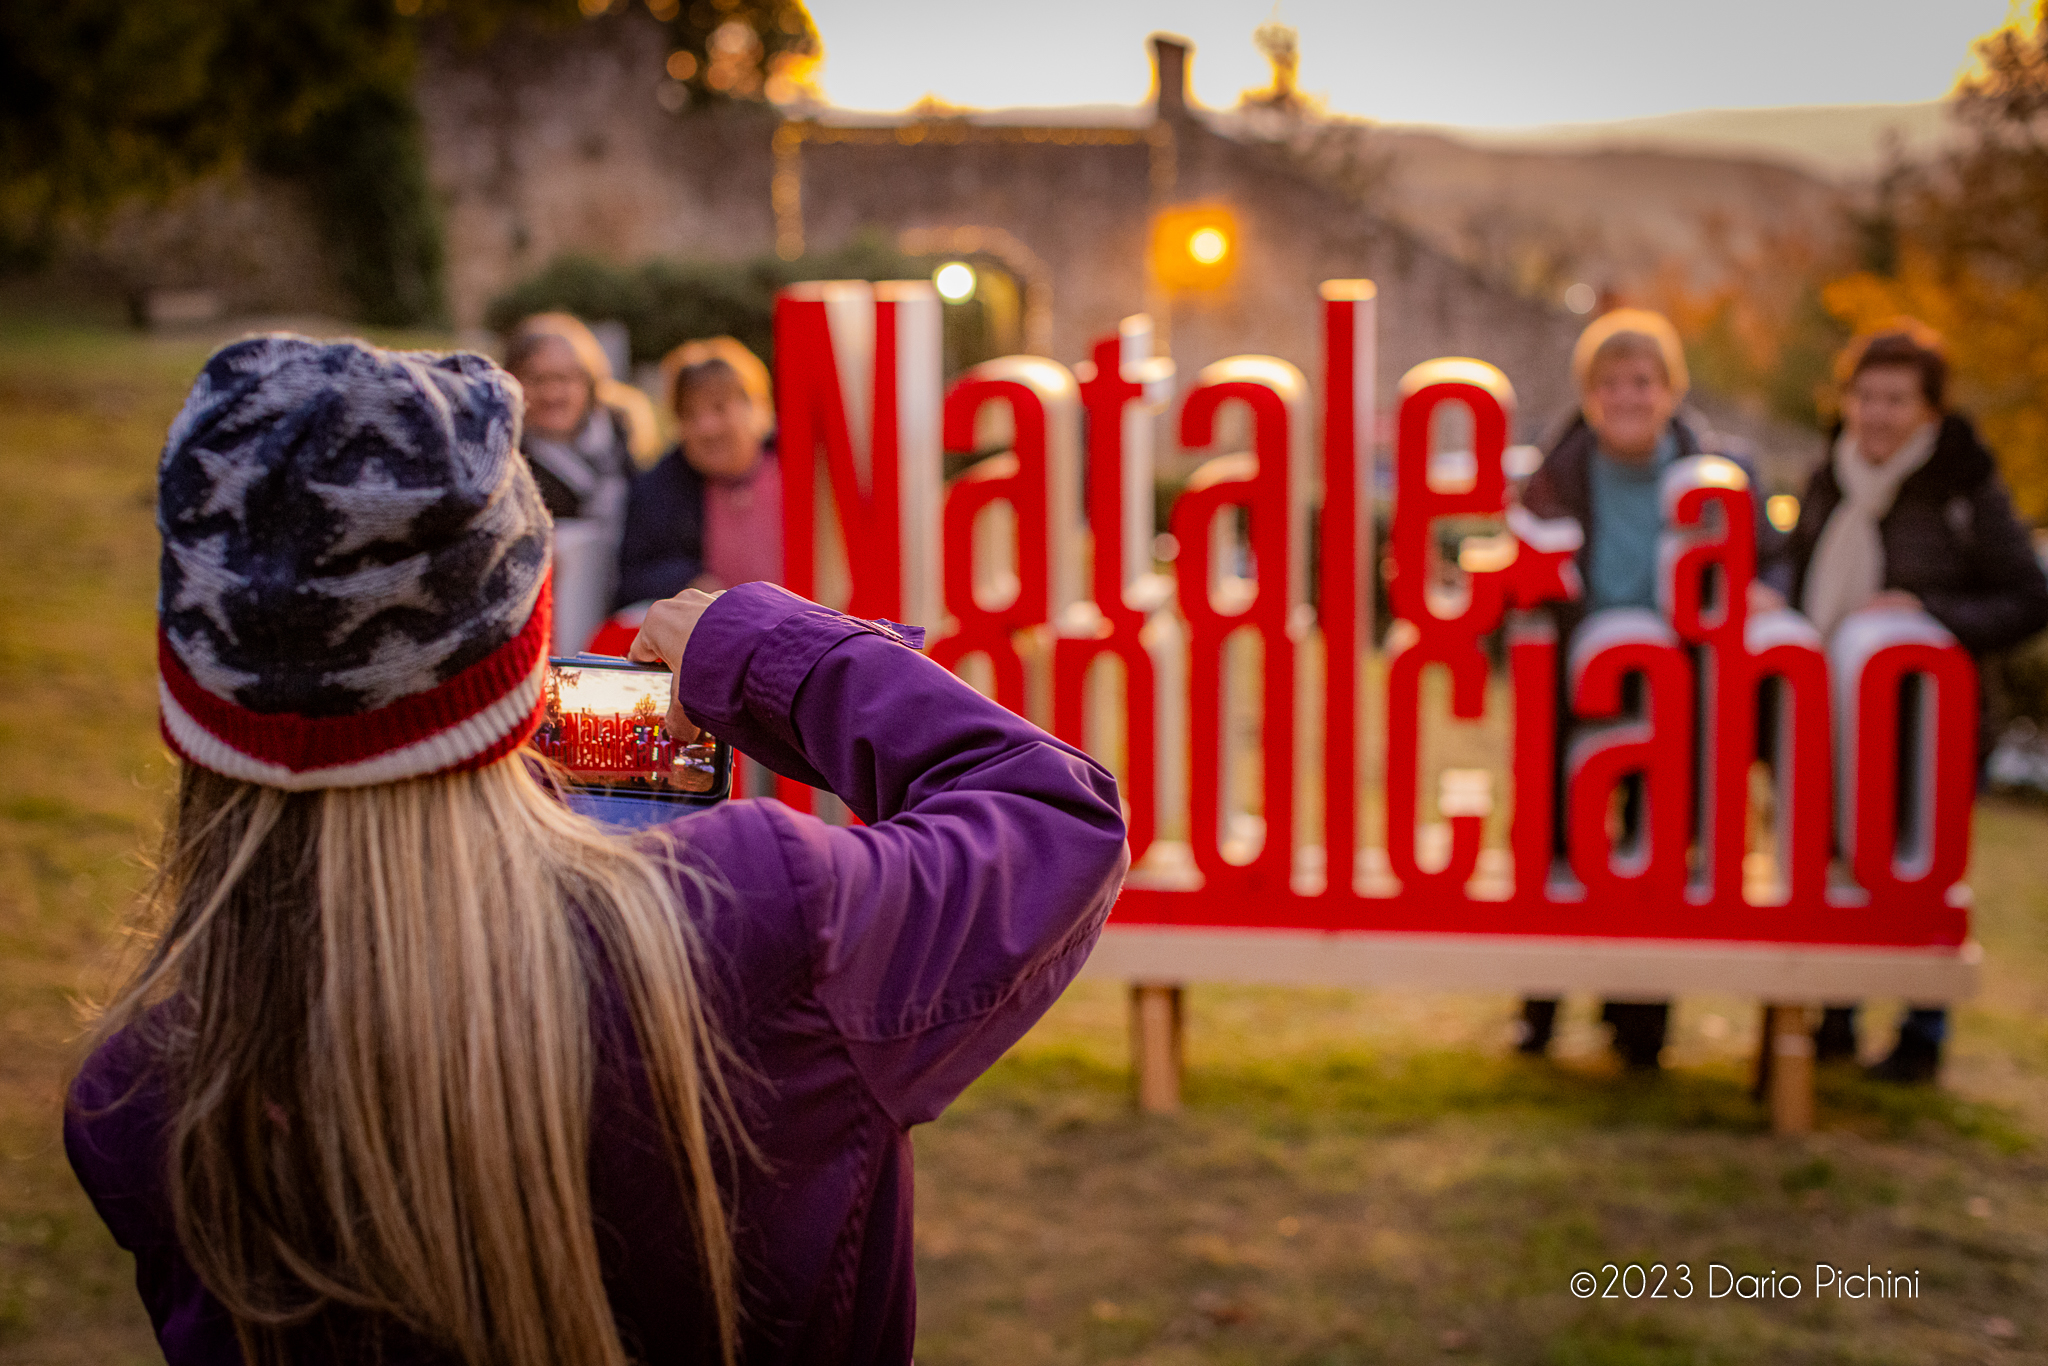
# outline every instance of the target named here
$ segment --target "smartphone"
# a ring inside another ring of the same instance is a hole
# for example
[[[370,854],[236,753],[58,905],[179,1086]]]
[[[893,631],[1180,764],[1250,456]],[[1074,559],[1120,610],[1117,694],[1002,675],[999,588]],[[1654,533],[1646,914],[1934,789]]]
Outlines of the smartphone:
[[[565,799],[572,809],[609,825],[631,829],[661,823],[726,801],[731,791],[732,753],[729,747],[706,734],[693,743],[678,744],[666,730],[672,675],[667,666],[639,664],[612,656],[581,655],[550,659],[544,686],[545,716],[529,745],[559,766],[566,781]]]

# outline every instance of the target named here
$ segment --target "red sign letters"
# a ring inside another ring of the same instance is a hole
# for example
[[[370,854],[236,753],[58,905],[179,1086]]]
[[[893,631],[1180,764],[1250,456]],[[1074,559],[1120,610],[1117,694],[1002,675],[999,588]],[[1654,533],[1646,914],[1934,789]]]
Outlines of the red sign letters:
[[[939,392],[939,300],[921,283],[800,285],[777,303],[776,338],[789,583],[798,593],[934,628],[931,656],[1115,767],[1128,805],[1133,872],[1113,923],[1189,927],[1569,936],[1903,947],[1962,943],[1977,697],[1971,658],[1930,617],[1896,610],[1860,613],[1824,644],[1796,612],[1750,610],[1756,558],[1752,493],[1739,466],[1713,455],[1681,460],[1665,478],[1660,610],[1614,609],[1586,617],[1563,659],[1544,604],[1577,597],[1577,524],[1537,522],[1512,504],[1504,463],[1515,399],[1505,376],[1480,360],[1434,360],[1408,372],[1397,395],[1387,648],[1372,650],[1373,287],[1364,281],[1327,283],[1319,383],[1274,356],[1234,356],[1194,374],[1177,395],[1144,318],[1129,319],[1073,372],[1049,358],[1007,357],[978,366]],[[1510,815],[1490,851],[1491,773],[1444,769],[1431,804],[1423,770],[1433,673],[1453,719],[1504,711]],[[1203,455],[1171,510],[1170,576],[1155,570],[1152,434],[1164,408],[1184,452]],[[945,487],[941,452],[987,450],[999,449]],[[1376,690],[1382,743],[1370,746],[1362,715]],[[1756,764],[1765,717],[1775,727],[1768,773]],[[1504,641],[1505,685],[1488,645]]]

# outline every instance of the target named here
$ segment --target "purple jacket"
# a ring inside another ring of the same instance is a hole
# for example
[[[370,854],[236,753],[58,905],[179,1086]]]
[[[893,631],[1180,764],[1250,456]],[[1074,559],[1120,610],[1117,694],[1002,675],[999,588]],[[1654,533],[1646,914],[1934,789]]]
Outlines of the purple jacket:
[[[742,1266],[745,1362],[909,1362],[915,1325],[909,1126],[932,1119],[1038,1019],[1082,966],[1117,892],[1127,860],[1115,782],[1099,765],[979,695],[878,627],[818,607],[769,584],[746,584],[721,597],[697,625],[680,672],[679,691],[693,718],[778,771],[835,791],[866,825],[837,828],[770,801],[735,801],[658,832],[730,889],[698,917],[713,1008],[747,1066],[734,1072],[749,1130],[767,1161],[739,1166],[728,1196]],[[591,1191],[607,1283],[630,1354],[650,1363],[708,1359],[687,1225],[622,1009],[601,984],[593,1011],[598,1054],[592,1125]],[[73,1086],[65,1140],[75,1171],[119,1242],[136,1254],[138,1285],[171,1365],[240,1361],[231,1326],[177,1250],[165,1187],[165,1094],[138,1040],[124,1032],[92,1056]],[[446,1356],[398,1330],[345,1320],[337,1311],[294,1336],[295,1360],[357,1360],[374,1336],[390,1362],[441,1362]]]

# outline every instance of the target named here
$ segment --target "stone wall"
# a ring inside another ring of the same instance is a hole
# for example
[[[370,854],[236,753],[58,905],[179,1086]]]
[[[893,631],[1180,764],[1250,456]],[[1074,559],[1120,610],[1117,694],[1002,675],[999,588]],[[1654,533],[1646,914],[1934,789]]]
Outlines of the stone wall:
[[[1473,355],[1502,367],[1520,395],[1518,437],[1530,440],[1570,410],[1567,354],[1581,320],[1499,286],[1300,167],[1284,148],[1188,108],[1178,77],[1186,55],[1167,46],[1156,110],[1042,111],[1028,122],[998,113],[925,111],[893,120],[832,115],[791,125],[763,105],[672,112],[663,103],[663,29],[635,8],[563,29],[507,25],[482,48],[430,30],[416,90],[446,234],[450,312],[459,329],[477,328],[491,297],[565,251],[630,263],[656,256],[743,260],[789,245],[794,231],[811,250],[838,247],[857,235],[990,229],[1027,261],[1041,289],[1035,341],[1070,365],[1129,312],[1153,310],[1185,377],[1226,354],[1275,353],[1315,376],[1320,350],[1317,284],[1328,278],[1367,277],[1380,287],[1378,376],[1383,410],[1404,370],[1436,355]],[[170,209],[128,214],[98,251],[130,288],[216,288],[233,311],[344,311],[309,217],[288,186],[245,180],[199,188]],[[1153,213],[1188,202],[1228,205],[1238,223],[1238,267],[1227,285],[1206,293],[1165,296],[1150,284],[1147,255]],[[1806,459],[1797,434],[1723,406],[1716,416],[1795,466]]]
[[[1572,400],[1567,361],[1579,324],[1571,315],[1498,288],[1417,238],[1296,169],[1280,148],[1218,136],[1192,120],[1177,129],[1176,199],[1227,204],[1233,209],[1243,237],[1241,265],[1233,281],[1213,297],[1192,297],[1174,303],[1175,353],[1192,367],[1235,352],[1272,352],[1305,367],[1316,364],[1321,348],[1317,285],[1328,278],[1369,278],[1378,286],[1377,380],[1381,409],[1390,408],[1398,380],[1412,365],[1441,356],[1475,356],[1503,369],[1519,397],[1517,431],[1525,440],[1556,419]]]
[[[1050,353],[1070,365],[1126,314],[1153,309],[1184,376],[1226,355],[1270,352],[1314,374],[1321,352],[1318,284],[1331,278],[1372,277],[1380,289],[1379,381],[1386,396],[1409,366],[1442,355],[1476,355],[1501,366],[1515,383],[1532,430],[1568,400],[1565,358],[1577,327],[1569,316],[1490,287],[1466,269],[1294,170],[1274,149],[1227,140],[1192,119],[1176,122],[1171,148],[1174,184],[1154,195],[1155,146],[1148,138],[1094,145],[1023,141],[1007,127],[926,125],[912,142],[806,141],[800,152],[804,241],[830,247],[877,225],[899,232],[998,226],[1045,264],[1051,280]],[[1226,283],[1210,291],[1162,296],[1148,284],[1149,221],[1161,202],[1227,205],[1237,223],[1239,264]]]
[[[447,236],[449,304],[458,326],[476,327],[491,297],[564,251],[629,262],[656,256],[741,258],[772,250],[771,143],[778,119],[772,110],[753,106],[671,114],[657,102],[667,50],[660,27],[637,9],[564,30],[507,25],[489,46],[472,50],[441,34],[427,44],[416,94],[428,137],[430,177],[441,202]]]
[[[349,308],[329,260],[313,212],[295,185],[239,171],[191,185],[165,202],[130,202],[94,231],[79,231],[60,251],[54,273],[91,291],[122,293],[140,313],[144,296],[167,291],[197,291],[213,297],[214,306],[228,315],[339,315]]]
[[[1502,287],[1304,169],[1280,144],[1221,132],[1168,91],[1156,120],[1076,126],[1018,123],[1000,115],[931,113],[897,120],[834,119],[803,127],[794,158],[803,242],[810,248],[837,246],[862,230],[928,234],[997,227],[1041,265],[1050,283],[1049,353],[1071,365],[1131,311],[1153,311],[1184,378],[1228,354],[1280,355],[1316,378],[1321,351],[1318,285],[1329,278],[1370,278],[1379,287],[1377,381],[1383,423],[1402,375],[1416,363],[1442,356],[1476,356],[1502,368],[1518,392],[1516,439],[1538,440],[1569,416],[1575,403],[1567,362],[1584,319]],[[1168,295],[1151,284],[1147,264],[1151,217],[1159,208],[1185,204],[1224,205],[1237,223],[1239,265],[1220,288]],[[1714,424],[1758,450],[1775,487],[1795,485],[1813,457],[1811,434],[1707,397]]]

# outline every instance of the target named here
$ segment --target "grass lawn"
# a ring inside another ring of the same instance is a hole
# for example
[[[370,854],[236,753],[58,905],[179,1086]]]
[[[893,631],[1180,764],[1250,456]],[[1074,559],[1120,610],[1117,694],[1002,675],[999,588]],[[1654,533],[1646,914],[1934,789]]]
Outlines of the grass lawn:
[[[1987,802],[1977,817],[1977,932],[1987,951],[1985,995],[1959,1013],[1945,1088],[1905,1091],[1824,1075],[1820,1131],[1804,1139],[1774,1139],[1746,1092],[1755,1003],[1727,998],[1682,1001],[1665,1074],[1625,1079],[1604,1058],[1591,1000],[1570,1001],[1556,1061],[1534,1064],[1511,1054],[1507,997],[1190,988],[1188,1107],[1174,1118],[1139,1118],[1129,1108],[1123,996],[1112,986],[1084,983],[944,1118],[919,1132],[920,1363],[1497,1361],[1515,1363],[2048,1362],[2048,808]],[[0,663],[0,1116],[0,1363],[113,1363],[156,1359],[129,1269],[72,1181],[59,1142],[59,1098],[73,1058],[77,992],[101,984],[172,771],[156,740],[151,632],[157,549],[150,508],[155,453],[205,345],[0,315]],[[1572,1272],[1658,1262],[1691,1267],[1691,1299],[1574,1298]],[[1918,1299],[1815,1301],[1814,1264],[1919,1272]],[[1799,1299],[1708,1298],[1707,1264],[1797,1275]],[[1870,1011],[1865,1047],[1880,1048],[1895,1001]]]

